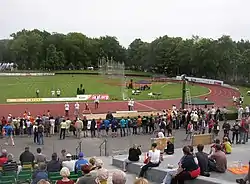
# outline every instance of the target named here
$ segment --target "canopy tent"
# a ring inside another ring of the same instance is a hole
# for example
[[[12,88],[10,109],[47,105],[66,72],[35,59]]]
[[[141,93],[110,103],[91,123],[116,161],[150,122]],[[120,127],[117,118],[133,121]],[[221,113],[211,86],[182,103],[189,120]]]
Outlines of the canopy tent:
[[[191,104],[189,105],[214,105],[215,103],[211,101],[201,99],[197,98],[191,98]],[[188,104],[187,100],[185,103],[186,104]]]

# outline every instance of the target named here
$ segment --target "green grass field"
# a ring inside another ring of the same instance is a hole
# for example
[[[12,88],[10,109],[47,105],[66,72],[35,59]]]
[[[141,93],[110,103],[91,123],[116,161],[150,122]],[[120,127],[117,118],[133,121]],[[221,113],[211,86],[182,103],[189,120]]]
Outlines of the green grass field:
[[[40,89],[40,97],[51,97],[51,90],[61,89],[61,97],[76,97],[76,88],[83,84],[87,94],[108,94],[112,100],[122,100],[122,83],[120,79],[109,79],[101,76],[91,75],[54,75],[56,76],[32,77],[0,77],[0,103],[6,103],[6,99],[11,98],[32,98],[36,97],[36,89]],[[149,92],[153,92],[162,93],[159,99],[181,98],[181,89],[182,87],[180,83],[153,83],[151,90],[142,92],[140,95],[132,96],[137,100],[142,100],[151,99],[148,95]],[[193,86],[190,85],[189,88],[192,96],[201,95],[210,92],[207,88],[195,85]],[[131,90],[128,90],[128,96],[132,97]],[[134,81],[138,80],[142,80],[142,78],[133,78]],[[127,79],[130,80],[130,78]]]
[[[250,91],[250,88],[244,87],[238,87],[240,86],[236,87],[239,89],[241,93],[244,97],[244,107],[246,105],[250,105],[250,96],[247,96],[247,91]]]

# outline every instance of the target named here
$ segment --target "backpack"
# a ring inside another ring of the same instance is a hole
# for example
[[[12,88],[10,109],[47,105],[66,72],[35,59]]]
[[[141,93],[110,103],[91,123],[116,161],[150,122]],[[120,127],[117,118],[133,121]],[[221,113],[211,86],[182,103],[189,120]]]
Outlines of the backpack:
[[[38,133],[43,133],[43,126],[38,126]]]

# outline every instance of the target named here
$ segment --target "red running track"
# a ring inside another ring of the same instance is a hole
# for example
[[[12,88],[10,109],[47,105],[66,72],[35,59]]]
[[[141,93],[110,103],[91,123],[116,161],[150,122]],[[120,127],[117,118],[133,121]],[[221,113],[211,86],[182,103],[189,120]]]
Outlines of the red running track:
[[[0,116],[6,116],[10,113],[16,117],[21,116],[25,111],[30,112],[34,115],[41,115],[49,110],[50,110],[53,115],[64,115],[64,103],[56,103],[54,104],[0,104]],[[202,84],[198,84],[205,87],[210,88],[210,94],[201,96],[199,97],[203,100],[206,96],[211,101],[215,102],[215,106],[221,107],[224,106],[233,106],[232,97],[235,96],[240,96],[240,92],[234,89],[228,88],[221,86]],[[181,103],[181,99],[171,99],[167,100],[153,100],[135,101],[135,110],[140,111],[153,111],[171,108],[173,104],[177,105]],[[89,105],[93,113],[107,113],[107,111],[111,111],[111,112],[128,110],[127,103],[126,101],[121,101],[117,102],[101,102],[100,107],[96,110],[94,110],[94,104],[90,103]],[[70,114],[72,114],[74,107],[74,103],[70,103]],[[85,108],[84,103],[80,103],[80,108]]]

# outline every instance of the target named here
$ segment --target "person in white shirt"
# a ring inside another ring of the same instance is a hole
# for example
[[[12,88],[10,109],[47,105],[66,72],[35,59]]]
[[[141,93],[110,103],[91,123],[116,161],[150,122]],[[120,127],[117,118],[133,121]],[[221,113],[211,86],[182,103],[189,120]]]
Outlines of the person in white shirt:
[[[100,96],[96,96],[95,101],[94,99],[95,109],[98,109],[99,105],[100,100],[99,102]]]
[[[213,106],[210,112],[211,115],[214,120],[215,118],[216,110]]]
[[[246,118],[247,117],[249,116],[250,109],[249,111],[249,106],[246,106],[245,109]]]
[[[53,135],[54,135],[55,125],[55,120],[52,116],[50,119],[50,134]]]
[[[51,96],[54,97],[55,95],[55,90],[52,90],[51,92]]]
[[[128,111],[131,111],[131,101],[133,100],[129,99],[128,104]]]
[[[198,129],[198,123],[199,117],[197,112],[194,112],[192,119],[193,119],[194,130],[197,131]]]
[[[75,170],[75,160],[72,160],[72,156],[69,152],[67,155],[66,153],[66,158],[67,160],[62,162],[62,167],[67,167],[69,170],[71,172]]]
[[[131,111],[134,111],[134,103],[135,103],[133,99],[131,99]]]
[[[77,116],[79,115],[80,109],[80,105],[77,101],[74,106],[75,106],[75,108],[74,115]]]
[[[60,97],[61,93],[60,89],[57,89],[56,94],[57,92],[57,97]]]
[[[144,177],[144,173],[148,170],[149,167],[158,167],[160,163],[160,150],[157,149],[157,144],[155,143],[153,143],[151,147],[151,149],[148,154],[148,163],[142,167],[140,172],[139,177]]]
[[[241,120],[242,119],[242,115],[244,111],[244,110],[242,106],[241,105],[238,109],[238,119]]]
[[[66,102],[64,108],[65,106],[65,116],[68,117],[69,115],[69,111],[70,107],[68,102]]]
[[[40,92],[38,88],[36,91],[36,97],[39,98],[39,94]]]

